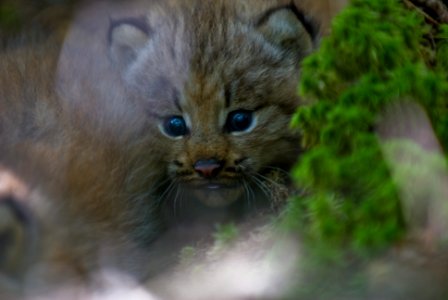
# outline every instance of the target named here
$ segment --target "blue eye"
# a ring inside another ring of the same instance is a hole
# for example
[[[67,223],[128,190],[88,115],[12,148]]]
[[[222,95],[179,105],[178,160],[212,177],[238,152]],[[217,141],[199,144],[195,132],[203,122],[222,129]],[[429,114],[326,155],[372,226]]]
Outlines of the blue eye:
[[[252,111],[244,110],[237,110],[230,113],[229,114],[227,118],[226,125],[226,129],[230,132],[240,132],[245,131],[249,129],[253,123],[253,115]]]
[[[166,134],[172,137],[178,137],[186,135],[188,131],[185,121],[182,116],[171,116],[166,119],[163,124],[163,128]]]

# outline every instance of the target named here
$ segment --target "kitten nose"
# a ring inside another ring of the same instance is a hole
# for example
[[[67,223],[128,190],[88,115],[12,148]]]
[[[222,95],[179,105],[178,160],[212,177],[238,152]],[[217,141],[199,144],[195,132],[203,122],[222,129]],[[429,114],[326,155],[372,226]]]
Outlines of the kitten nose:
[[[193,166],[195,171],[200,175],[205,178],[211,178],[216,177],[222,168],[223,167],[223,163],[215,159],[209,159],[205,160],[198,160]]]

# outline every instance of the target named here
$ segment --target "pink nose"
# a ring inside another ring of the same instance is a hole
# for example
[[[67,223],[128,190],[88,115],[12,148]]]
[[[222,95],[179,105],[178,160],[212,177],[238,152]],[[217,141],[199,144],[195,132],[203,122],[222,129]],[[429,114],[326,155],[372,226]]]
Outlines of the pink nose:
[[[205,178],[212,178],[216,177],[222,168],[223,167],[223,163],[215,159],[210,159],[206,160],[198,160],[193,166],[195,171],[200,175]]]

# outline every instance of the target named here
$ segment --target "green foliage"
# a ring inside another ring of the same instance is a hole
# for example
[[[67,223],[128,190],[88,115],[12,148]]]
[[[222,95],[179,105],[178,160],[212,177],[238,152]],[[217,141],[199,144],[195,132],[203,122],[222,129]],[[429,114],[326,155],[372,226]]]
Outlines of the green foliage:
[[[229,224],[219,224],[216,226],[216,230],[214,234],[214,238],[215,242],[214,247],[220,249],[226,246],[227,246],[233,242],[238,238],[239,234],[239,233],[238,229],[236,225],[232,223],[227,223]]]
[[[448,24],[442,24],[444,25],[440,26],[440,31],[437,37],[439,39],[437,53],[437,66],[440,71],[448,70]]]
[[[392,177],[390,167],[384,158],[383,149],[376,133],[380,114],[392,103],[405,100],[418,102],[427,111],[437,135],[444,148],[448,149],[448,84],[447,80],[448,60],[448,26],[444,25],[439,28],[437,50],[426,41],[433,32],[420,13],[406,8],[400,0],[352,0],[350,4],[333,22],[331,35],[323,39],[319,51],[307,58],[303,63],[299,92],[309,103],[298,110],[291,123],[303,133],[303,146],[307,151],[301,158],[293,173],[296,183],[307,191],[306,196],[299,196],[292,200],[286,211],[283,221],[286,226],[300,231],[312,247],[327,256],[339,257],[343,248],[356,256],[370,254],[382,249],[401,238],[406,230],[396,181]],[[433,61],[433,56],[437,56],[437,65]]]
[[[192,264],[197,255],[197,249],[192,246],[187,246],[182,248],[179,255],[179,259],[180,265],[187,266]]]

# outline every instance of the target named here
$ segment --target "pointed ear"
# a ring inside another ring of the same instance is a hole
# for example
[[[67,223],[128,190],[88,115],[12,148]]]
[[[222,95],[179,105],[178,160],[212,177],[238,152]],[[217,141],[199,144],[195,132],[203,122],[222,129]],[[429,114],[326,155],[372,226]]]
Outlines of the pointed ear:
[[[310,52],[314,46],[318,30],[316,24],[311,20],[295,6],[293,4],[274,8],[268,11],[257,21],[256,25],[258,29],[270,43],[287,51],[291,51],[300,57],[302,57]]]
[[[144,48],[144,47],[150,39],[151,31],[145,17],[139,18],[132,18],[117,20],[111,20],[108,35],[110,57],[113,63],[122,68],[125,68],[135,60],[140,50]]]

